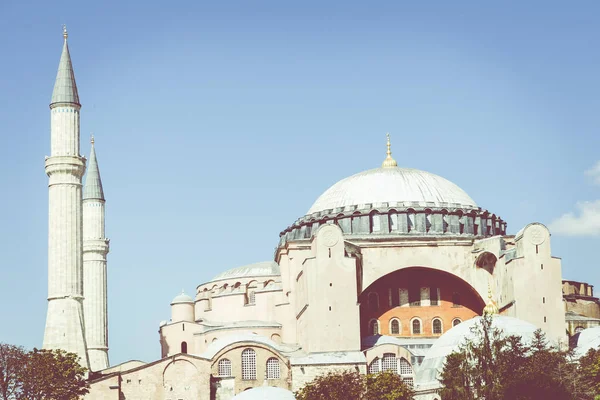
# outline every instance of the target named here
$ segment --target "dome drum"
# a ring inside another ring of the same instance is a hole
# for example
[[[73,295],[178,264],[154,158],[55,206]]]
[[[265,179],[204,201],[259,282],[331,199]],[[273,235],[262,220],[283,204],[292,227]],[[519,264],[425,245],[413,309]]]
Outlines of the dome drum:
[[[373,208],[371,204],[365,204],[360,209],[350,210],[345,206],[346,211],[340,212],[334,209],[308,215],[298,220],[284,231],[280,233],[280,246],[291,240],[309,239],[319,226],[328,223],[333,223],[339,225],[345,235],[356,235],[363,236],[367,235],[418,236],[439,236],[454,235],[479,238],[506,234],[506,222],[485,210],[480,209],[427,207],[391,207],[386,203],[387,207]]]

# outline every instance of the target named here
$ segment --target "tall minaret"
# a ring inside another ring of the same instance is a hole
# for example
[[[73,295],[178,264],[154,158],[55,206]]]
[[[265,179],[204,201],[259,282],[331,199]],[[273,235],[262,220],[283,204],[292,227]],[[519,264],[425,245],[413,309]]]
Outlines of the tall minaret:
[[[85,158],[80,156],[80,104],[67,42],[67,30],[63,28],[64,43],[50,106],[51,112],[51,155],[45,160],[45,171],[49,178],[49,231],[48,254],[48,307],[43,347],[47,349],[63,349],[77,354],[80,358],[80,364],[85,367],[89,366],[86,349],[83,309],[82,242],[82,179],[85,169]]]
[[[98,371],[109,367],[108,354],[108,328],[107,305],[107,254],[109,250],[109,241],[105,236],[105,200],[95,150],[94,139],[92,135],[90,155],[83,193],[83,280],[85,327],[86,340],[91,371]]]

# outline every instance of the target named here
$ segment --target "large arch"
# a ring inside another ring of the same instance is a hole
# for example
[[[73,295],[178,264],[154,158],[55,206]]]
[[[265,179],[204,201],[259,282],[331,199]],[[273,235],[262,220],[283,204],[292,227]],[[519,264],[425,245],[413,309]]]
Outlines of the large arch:
[[[424,267],[410,267],[391,272],[381,277],[366,288],[359,296],[361,332],[361,337],[370,336],[369,323],[375,320],[379,321],[380,335],[387,335],[403,337],[438,337],[453,326],[453,321],[457,319],[464,321],[481,314],[485,304],[484,300],[475,289],[466,281],[452,274],[436,269]],[[393,318],[400,321],[400,332],[396,334],[390,331],[390,322]],[[375,292],[380,300],[376,310],[369,301],[369,297],[373,298]],[[419,333],[413,333],[412,323],[415,319],[420,321],[420,328]],[[437,319],[441,320],[442,331],[434,330],[433,321]]]

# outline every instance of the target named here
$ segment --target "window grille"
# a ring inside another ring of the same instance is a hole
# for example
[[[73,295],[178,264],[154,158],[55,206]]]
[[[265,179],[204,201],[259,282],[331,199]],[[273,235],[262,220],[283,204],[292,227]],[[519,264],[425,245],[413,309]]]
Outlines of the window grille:
[[[254,290],[250,290],[248,293],[248,304],[250,305],[254,305],[255,303],[255,292]]]
[[[442,332],[442,323],[440,319],[434,319],[433,322],[433,334],[441,334]]]
[[[268,359],[266,364],[267,372],[267,379],[280,379],[280,366],[279,361],[278,359],[273,357]]]
[[[256,352],[252,349],[245,349],[242,353],[242,380],[256,380]]]
[[[371,324],[371,334],[373,335],[377,335],[379,334],[379,330],[378,321],[376,320],[372,320],[370,326]]]
[[[406,385],[412,388],[414,385],[414,383],[413,378],[404,378],[403,380]]]
[[[420,334],[421,332],[421,324],[419,320],[417,319],[416,319],[412,321],[413,334]]]
[[[398,320],[396,319],[395,319],[391,321],[391,334],[396,335],[400,334],[400,325]]]
[[[396,372],[397,370],[397,363],[395,355],[392,353],[386,353],[383,355],[382,362],[382,371],[392,371]]]
[[[232,365],[230,360],[228,359],[220,359],[218,363],[218,375],[221,377],[228,377],[232,376]]]
[[[399,364],[400,374],[403,375],[412,375],[413,371],[412,367],[408,361],[404,358],[400,358]]]
[[[375,358],[371,363],[369,366],[368,373],[373,374],[379,373],[379,358]]]

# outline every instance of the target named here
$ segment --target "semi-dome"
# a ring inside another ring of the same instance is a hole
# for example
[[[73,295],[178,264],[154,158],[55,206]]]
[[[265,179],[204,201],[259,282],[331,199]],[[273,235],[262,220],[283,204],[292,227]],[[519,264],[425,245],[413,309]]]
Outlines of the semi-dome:
[[[310,214],[326,210],[368,204],[377,204],[386,203],[390,204],[417,203],[423,206],[440,207],[446,207],[450,206],[475,209],[478,207],[474,200],[464,191],[460,187],[446,179],[432,173],[416,169],[387,166],[361,172],[341,180],[324,192],[315,202],[306,214]]]
[[[585,355],[590,349],[600,349],[600,326],[588,328],[578,333],[577,344],[575,351],[575,356],[578,358]]]
[[[439,385],[438,374],[442,371],[446,357],[453,352],[458,350],[461,344],[475,339],[474,327],[479,324],[482,318],[478,316],[453,327],[436,340],[433,345],[428,351],[416,375],[416,382],[419,387],[423,389]],[[530,343],[534,335],[534,333],[538,328],[530,323],[516,318],[498,315],[494,315],[492,321],[492,326],[503,331],[503,334],[508,336],[513,335],[522,337],[524,343]]]
[[[278,276],[281,274],[279,265],[273,261],[267,261],[265,262],[260,262],[239,267],[234,268],[221,273],[214,277],[212,281],[250,277],[259,276]]]

